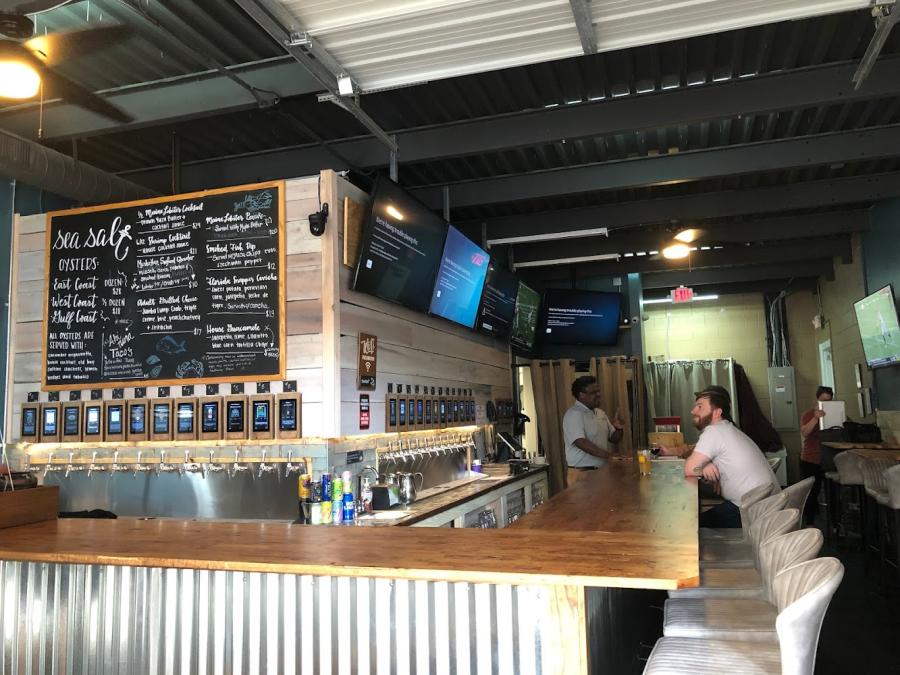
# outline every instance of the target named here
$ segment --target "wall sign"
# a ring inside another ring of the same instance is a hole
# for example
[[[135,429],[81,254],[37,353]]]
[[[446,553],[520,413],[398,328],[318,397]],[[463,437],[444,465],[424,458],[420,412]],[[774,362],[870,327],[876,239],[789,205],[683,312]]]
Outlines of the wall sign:
[[[48,213],[43,373],[43,389],[69,389],[74,386],[143,384],[274,379],[283,379],[285,334],[284,273],[285,264],[283,182],[279,181],[162,198]]]
[[[358,389],[367,390],[374,390],[376,386],[377,362],[377,337],[370,334],[360,333],[358,337]]]
[[[360,394],[359,403],[359,426],[360,430],[366,430],[370,428],[370,402],[368,394]]]

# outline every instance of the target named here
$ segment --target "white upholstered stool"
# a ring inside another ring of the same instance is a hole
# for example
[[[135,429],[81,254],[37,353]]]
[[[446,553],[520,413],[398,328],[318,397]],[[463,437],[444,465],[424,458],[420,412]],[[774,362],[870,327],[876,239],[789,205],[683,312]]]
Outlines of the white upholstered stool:
[[[701,568],[705,566],[724,567],[755,567],[756,555],[758,544],[773,533],[765,533],[757,529],[756,532],[763,535],[763,539],[758,539],[754,532],[763,517],[782,510],[788,499],[783,492],[766,498],[750,507],[749,511],[753,514],[749,532],[748,541],[710,541],[700,545],[700,562]]]
[[[769,591],[774,576],[784,568],[815,558],[820,553],[824,537],[819,529],[809,528],[767,538],[759,548],[759,568],[701,568],[700,585],[696,587],[673,590],[668,593],[670,599],[697,598],[739,598],[766,599],[771,597]]]
[[[644,669],[644,675],[720,675],[724,673],[742,675],[813,675],[818,638],[826,609],[843,576],[843,565],[835,558],[819,558],[787,568],[777,575],[773,583],[774,597],[778,611],[775,621],[777,642],[757,643],[737,641],[665,637],[658,640]]]
[[[770,483],[751,489],[743,495],[739,507],[741,515],[741,528],[699,528],[701,546],[704,542],[716,540],[742,541],[749,541],[749,527],[752,522],[752,517],[749,512],[749,508],[774,492],[775,484]]]

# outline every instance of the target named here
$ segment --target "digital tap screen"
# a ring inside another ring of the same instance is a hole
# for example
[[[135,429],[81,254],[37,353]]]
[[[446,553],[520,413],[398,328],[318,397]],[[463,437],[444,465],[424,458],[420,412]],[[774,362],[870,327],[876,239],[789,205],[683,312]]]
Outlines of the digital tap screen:
[[[49,436],[55,435],[57,433],[58,425],[58,408],[48,408],[43,411],[43,434]]]
[[[191,434],[194,430],[194,417],[195,411],[193,403],[179,403],[177,411],[177,431],[181,434]]]
[[[22,430],[21,435],[32,437],[36,435],[37,431],[37,410],[34,408],[24,408],[22,414]]]
[[[123,405],[116,405],[107,407],[107,427],[108,433],[112,435],[121,434],[123,430]]]
[[[242,402],[238,401],[228,401],[226,410],[227,416],[227,424],[226,428],[228,432],[244,432],[244,406]]]
[[[85,435],[99,435],[101,430],[101,407],[92,405],[85,408]]]
[[[270,429],[270,419],[271,411],[269,401],[254,401],[252,405],[253,417],[253,432],[268,432]]]
[[[420,399],[416,401],[416,417],[418,425],[424,425],[424,401]]]
[[[297,404],[296,400],[286,399],[279,401],[279,427],[281,431],[297,431]]]
[[[133,404],[130,408],[130,433],[135,434],[144,434],[146,430],[146,408],[145,404]]]
[[[459,401],[453,401],[452,408],[452,421],[457,422],[459,421]]]
[[[398,420],[399,426],[406,426],[407,402],[405,398],[401,398],[399,401],[399,409]]]
[[[207,433],[217,433],[219,430],[219,404],[216,402],[207,402],[202,404],[202,432]]]
[[[446,423],[447,419],[447,409],[445,400],[440,400],[440,423],[442,424]]]
[[[432,423],[432,402],[430,399],[425,401],[425,425],[429,427]]]
[[[397,426],[397,414],[398,402],[396,398],[390,398],[389,401],[389,425],[392,429]]]
[[[67,436],[77,435],[79,432],[79,407],[68,406],[70,407],[64,407],[64,419],[63,434]]]
[[[156,434],[165,434],[169,432],[170,428],[170,419],[171,409],[169,404],[155,404],[153,407],[153,432]]]

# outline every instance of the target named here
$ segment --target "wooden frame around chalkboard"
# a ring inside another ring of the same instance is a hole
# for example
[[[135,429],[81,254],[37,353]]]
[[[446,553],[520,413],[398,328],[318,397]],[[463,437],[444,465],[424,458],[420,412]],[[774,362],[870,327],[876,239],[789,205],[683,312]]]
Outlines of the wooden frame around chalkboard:
[[[169,386],[195,382],[211,383],[220,382],[248,382],[285,380],[287,359],[286,352],[286,274],[287,270],[286,255],[286,189],[284,180],[271,181],[220,188],[148,199],[114,203],[74,209],[51,211],[46,214],[46,224],[44,266],[44,289],[41,355],[41,391],[59,391],[77,389],[88,385],[93,388],[136,386]],[[278,213],[279,250],[278,265],[279,351],[279,372],[275,374],[174,379],[89,382],[82,386],[71,384],[47,385],[46,368],[50,271],[50,260],[52,241],[51,223],[53,217],[103,211],[147,205],[159,204],[168,202],[266,188],[278,188]]]

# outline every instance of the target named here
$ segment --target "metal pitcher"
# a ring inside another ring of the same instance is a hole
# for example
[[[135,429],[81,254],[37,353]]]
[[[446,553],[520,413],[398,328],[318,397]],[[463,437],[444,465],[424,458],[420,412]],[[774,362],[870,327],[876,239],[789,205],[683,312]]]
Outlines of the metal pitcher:
[[[415,501],[417,492],[424,485],[424,475],[420,472],[411,473],[407,472],[398,472],[397,475],[399,487],[399,494],[401,502],[405,504],[409,504]],[[421,479],[420,483],[416,486],[416,477]]]

